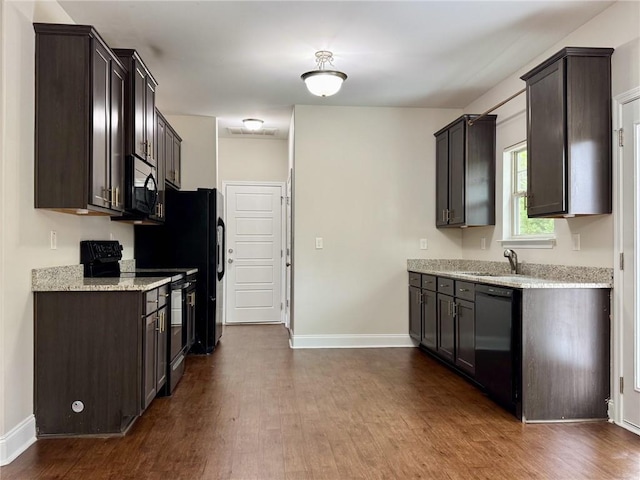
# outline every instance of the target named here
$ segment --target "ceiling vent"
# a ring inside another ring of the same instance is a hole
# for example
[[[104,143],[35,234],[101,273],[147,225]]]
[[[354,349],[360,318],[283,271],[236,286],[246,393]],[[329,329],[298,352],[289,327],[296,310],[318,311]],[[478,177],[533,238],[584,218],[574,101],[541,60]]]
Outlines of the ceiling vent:
[[[275,136],[279,130],[275,128],[264,128],[257,130],[253,130],[253,131],[243,127],[228,127],[227,129],[229,133],[233,135],[250,136]]]

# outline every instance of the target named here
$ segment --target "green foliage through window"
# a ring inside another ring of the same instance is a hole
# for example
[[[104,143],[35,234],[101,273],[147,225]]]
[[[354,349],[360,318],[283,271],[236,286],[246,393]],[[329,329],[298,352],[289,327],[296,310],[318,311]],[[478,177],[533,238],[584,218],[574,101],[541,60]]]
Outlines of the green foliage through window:
[[[512,200],[511,204],[512,224],[512,234],[514,237],[527,236],[548,236],[554,234],[554,219],[544,219],[528,218],[526,205],[527,197],[527,151],[525,145],[511,152],[512,184]]]

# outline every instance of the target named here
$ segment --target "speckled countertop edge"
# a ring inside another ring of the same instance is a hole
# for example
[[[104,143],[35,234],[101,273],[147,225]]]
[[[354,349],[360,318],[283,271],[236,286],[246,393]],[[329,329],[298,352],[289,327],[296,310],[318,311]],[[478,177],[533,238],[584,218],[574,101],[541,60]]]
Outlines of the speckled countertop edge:
[[[84,272],[83,265],[76,265],[51,267],[32,270],[32,291],[36,292],[67,291],[147,291],[171,282],[171,277],[121,278],[84,278]],[[121,262],[121,268],[135,270],[135,260],[126,260]]]
[[[407,269],[414,272],[435,275],[441,275],[474,282],[518,288],[612,288],[613,278],[613,269],[607,268],[522,263],[521,268],[521,276],[514,277],[510,276],[509,266],[504,262],[446,259],[408,259],[407,264]],[[488,273],[495,276],[483,276],[465,272],[477,272]]]

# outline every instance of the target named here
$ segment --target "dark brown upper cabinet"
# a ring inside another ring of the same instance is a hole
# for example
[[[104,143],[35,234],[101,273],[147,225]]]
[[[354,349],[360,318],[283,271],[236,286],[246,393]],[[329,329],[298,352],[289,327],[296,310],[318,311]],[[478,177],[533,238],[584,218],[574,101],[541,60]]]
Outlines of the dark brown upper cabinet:
[[[157,168],[157,155],[158,149],[155,143],[155,130],[156,126],[155,113],[155,96],[157,83],[137,52],[131,49],[113,49],[128,70],[125,99],[126,111],[125,121],[126,143],[126,155],[134,155]]]
[[[124,128],[121,120],[123,115],[126,69],[98,34],[91,26],[46,24],[36,23],[35,74],[35,207],[76,214],[107,215],[119,214],[124,209]]]
[[[179,190],[181,187],[181,145],[182,139],[169,123],[166,121],[165,154],[166,182],[171,187]]]
[[[526,83],[527,111],[528,187],[527,209],[529,217],[555,217],[612,213],[611,74],[611,48],[590,48],[566,47],[521,77]]]
[[[496,115],[487,115],[479,119],[479,115],[464,115],[434,134],[436,138],[436,227],[461,227],[491,225],[495,225],[495,131]],[[469,127],[468,120],[476,120],[473,125]]]

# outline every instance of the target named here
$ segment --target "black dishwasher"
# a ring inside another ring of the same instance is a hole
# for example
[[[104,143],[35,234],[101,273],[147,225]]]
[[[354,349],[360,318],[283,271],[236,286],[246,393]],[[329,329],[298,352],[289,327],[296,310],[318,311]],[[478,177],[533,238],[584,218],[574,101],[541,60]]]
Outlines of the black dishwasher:
[[[475,294],[476,333],[475,346],[476,363],[475,380],[482,385],[489,396],[498,403],[521,419],[521,402],[520,398],[521,384],[521,368],[520,364],[521,340],[521,291],[513,289],[486,285],[476,285]]]

